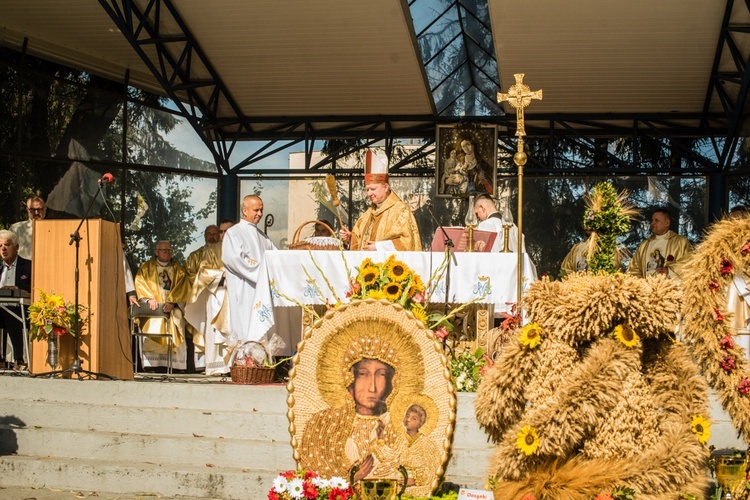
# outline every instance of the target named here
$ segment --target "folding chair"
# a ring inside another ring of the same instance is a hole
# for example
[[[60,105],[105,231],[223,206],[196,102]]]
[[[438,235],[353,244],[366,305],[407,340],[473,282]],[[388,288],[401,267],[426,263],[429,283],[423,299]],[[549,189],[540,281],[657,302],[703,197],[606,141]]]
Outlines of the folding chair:
[[[157,309],[151,310],[148,304],[148,300],[142,300],[137,307],[136,305],[130,305],[130,323],[131,337],[135,340],[134,373],[138,373],[137,368],[138,360],[142,358],[142,343],[144,338],[157,339],[167,339],[167,374],[172,375],[172,358],[174,346],[172,335],[167,332],[166,324],[171,314],[163,311],[164,303],[159,303]],[[143,332],[138,324],[137,319],[148,319],[150,318],[160,318],[164,319],[162,329],[162,333],[149,333]]]

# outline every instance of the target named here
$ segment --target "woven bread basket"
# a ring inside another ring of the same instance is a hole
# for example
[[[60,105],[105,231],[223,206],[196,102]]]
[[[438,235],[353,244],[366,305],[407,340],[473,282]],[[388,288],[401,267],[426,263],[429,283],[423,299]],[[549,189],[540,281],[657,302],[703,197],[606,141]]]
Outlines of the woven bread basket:
[[[293,250],[337,250],[339,247],[339,242],[335,237],[335,233],[333,229],[325,223],[317,220],[311,220],[305,222],[298,227],[294,233],[292,243],[288,245],[288,249]],[[304,239],[300,241],[300,236],[304,227],[310,224],[321,224],[328,230],[332,237],[321,237]],[[319,242],[315,240],[323,240]]]
[[[271,367],[262,367],[238,365],[233,365],[230,370],[232,382],[238,384],[265,384],[273,382],[275,370]]]
[[[235,359],[230,369],[231,379],[233,383],[240,384],[264,384],[273,382],[276,368],[264,366],[260,367],[241,364]],[[250,344],[260,344],[255,341],[246,341],[240,348]]]

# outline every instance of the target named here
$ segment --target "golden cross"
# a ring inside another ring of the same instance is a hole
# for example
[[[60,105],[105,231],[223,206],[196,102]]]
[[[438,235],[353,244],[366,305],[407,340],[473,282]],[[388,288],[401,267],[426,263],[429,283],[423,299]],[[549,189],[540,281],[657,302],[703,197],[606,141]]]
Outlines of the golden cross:
[[[516,109],[517,117],[517,128],[515,136],[522,137],[526,135],[525,131],[524,116],[524,108],[530,105],[532,99],[542,100],[542,90],[535,91],[531,91],[529,86],[523,83],[524,73],[514,74],[516,83],[509,88],[507,93],[498,92],[497,97],[498,103],[508,101],[511,106]]]

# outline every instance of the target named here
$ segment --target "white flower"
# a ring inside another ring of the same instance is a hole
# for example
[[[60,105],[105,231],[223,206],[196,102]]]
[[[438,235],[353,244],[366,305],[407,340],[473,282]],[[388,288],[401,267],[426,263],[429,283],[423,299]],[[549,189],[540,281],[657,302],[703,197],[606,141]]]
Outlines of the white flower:
[[[347,489],[349,488],[349,484],[346,480],[341,477],[335,476],[334,476],[330,478],[329,482],[331,487],[334,488],[343,489]]]
[[[295,478],[288,482],[288,490],[292,498],[299,499],[303,498],[303,480],[299,478]]]
[[[322,489],[330,487],[330,481],[327,480],[319,476],[311,479],[312,484],[316,486],[317,488]]]
[[[279,476],[274,479],[273,486],[275,493],[284,493],[288,488],[288,483],[286,478],[282,476]]]

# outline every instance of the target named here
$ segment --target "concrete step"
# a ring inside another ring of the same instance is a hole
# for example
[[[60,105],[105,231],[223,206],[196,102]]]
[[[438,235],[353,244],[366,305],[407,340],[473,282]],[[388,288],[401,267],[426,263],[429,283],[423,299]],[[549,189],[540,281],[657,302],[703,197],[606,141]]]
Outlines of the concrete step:
[[[286,400],[287,394],[282,384],[260,386],[244,385],[228,383],[197,383],[188,379],[172,379],[162,382],[158,381],[150,382],[53,379],[43,379],[24,377],[2,376],[0,382],[3,397],[38,401],[154,408],[177,408],[183,410],[204,410],[209,408],[215,411],[257,411],[261,406],[264,413],[275,413],[286,414],[287,408]]]
[[[175,467],[170,465],[144,462],[106,461],[81,459],[63,460],[47,457],[0,457],[0,481],[4,487],[20,486],[37,488],[48,487],[73,490],[110,491],[125,494],[141,494],[145,496],[184,496],[208,499],[265,499],[278,471],[259,471],[237,468],[214,468],[206,465],[190,467],[186,466]]]
[[[216,467],[236,467],[249,469],[278,471],[280,466],[295,467],[289,442],[268,440],[208,438],[196,436],[155,436],[144,433],[136,434],[65,429],[27,427],[11,429],[6,428],[0,429],[0,453],[12,453],[10,442],[26,455],[56,457],[63,459],[83,459],[137,461],[177,465],[204,465],[209,463]]]
[[[251,436],[257,440],[281,440],[285,437],[279,434],[279,429],[288,429],[288,420],[285,414],[254,410],[235,411],[217,410],[212,407],[202,409],[161,408],[120,405],[108,405],[72,402],[13,399],[3,399],[3,412],[8,415],[12,415],[26,426],[57,429],[68,429],[72,428],[91,431],[116,431],[122,433],[147,433],[152,435],[191,436],[231,439],[245,439]]]

